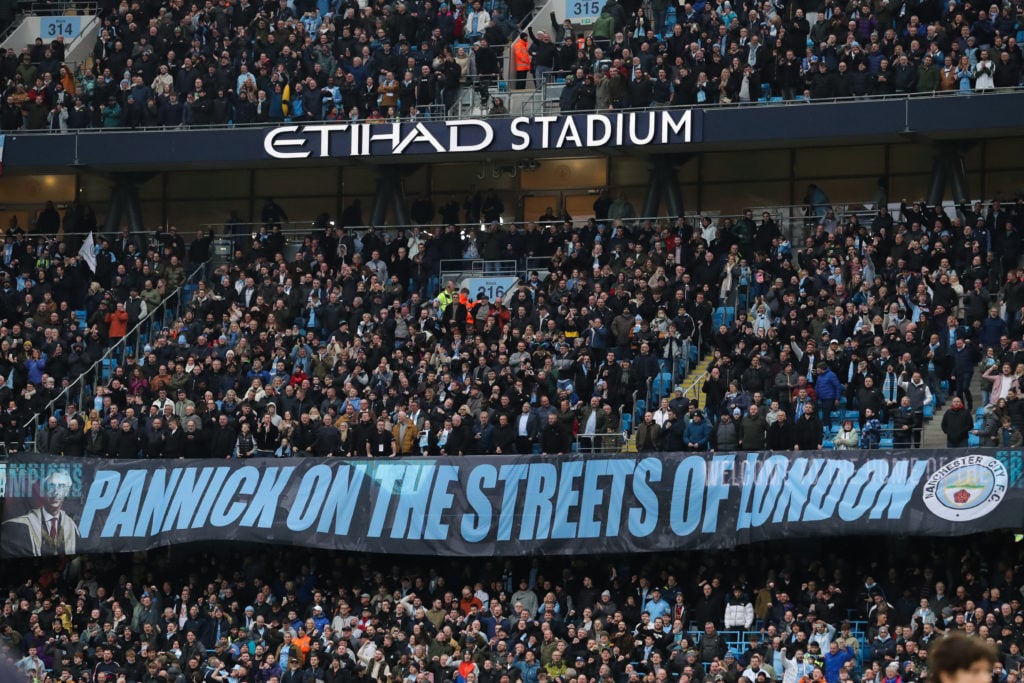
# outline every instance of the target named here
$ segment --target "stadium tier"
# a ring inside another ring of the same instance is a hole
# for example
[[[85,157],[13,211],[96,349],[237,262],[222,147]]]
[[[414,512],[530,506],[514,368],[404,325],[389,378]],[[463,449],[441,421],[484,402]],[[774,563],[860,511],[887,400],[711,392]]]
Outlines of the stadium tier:
[[[1023,656],[1024,402],[1024,143],[1020,4],[925,0],[807,1],[531,0],[265,0],[0,3],[0,224],[5,225],[0,262],[0,683],[1020,683]],[[977,660],[929,670],[928,653],[955,631],[975,639]]]

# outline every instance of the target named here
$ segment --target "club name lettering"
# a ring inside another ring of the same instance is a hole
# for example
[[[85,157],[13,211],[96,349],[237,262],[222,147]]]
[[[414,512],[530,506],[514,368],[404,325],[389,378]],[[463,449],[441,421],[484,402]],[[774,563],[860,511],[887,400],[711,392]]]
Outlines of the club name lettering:
[[[554,150],[575,150],[599,147],[690,143],[694,137],[692,111],[666,110],[661,111],[553,116],[519,117],[489,120],[411,121],[388,123],[355,123],[339,122],[281,126],[268,130],[264,137],[264,150],[268,157],[276,159],[331,158],[484,152],[504,152]]]

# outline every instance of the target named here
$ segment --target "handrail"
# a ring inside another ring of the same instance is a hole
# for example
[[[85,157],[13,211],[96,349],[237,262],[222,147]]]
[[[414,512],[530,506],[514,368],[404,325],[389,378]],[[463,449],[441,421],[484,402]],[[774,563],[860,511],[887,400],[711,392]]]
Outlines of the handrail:
[[[689,105],[665,107],[658,110],[684,109],[701,110],[805,106],[816,106],[858,102],[905,101],[938,98],[986,96],[993,94],[1024,93],[1024,86],[1013,86],[978,92],[942,91],[873,95],[812,100],[798,99],[778,102],[768,101],[758,101],[746,103],[704,103],[700,105]],[[166,127],[162,126],[141,127],[104,127],[61,130],[39,129],[20,129],[5,131],[10,134],[44,134],[63,135],[85,133],[165,132],[172,133],[200,130],[232,130],[256,129],[298,124],[289,120],[277,122],[265,122],[246,124],[233,123]],[[597,114],[656,111],[653,107],[628,107],[609,110],[572,110],[571,114]],[[470,112],[467,116],[459,116],[458,107],[454,107],[443,115],[429,120],[458,120],[482,118]],[[360,124],[391,123],[395,121],[383,120],[375,121],[359,120]],[[350,121],[337,121],[338,124],[351,123]],[[512,118],[510,113],[507,117],[492,117],[497,118]],[[530,92],[523,90],[514,92]],[[421,122],[429,119],[421,118]],[[315,121],[319,124],[324,121]]]
[[[683,397],[695,402],[699,403],[700,390],[709,373],[707,371],[703,371],[696,376],[688,387],[683,390]],[[692,391],[693,396],[689,396]]]
[[[309,236],[317,227],[318,221],[314,219],[266,222],[260,221],[244,221],[236,223],[209,223],[199,224],[198,229],[205,234],[213,231],[215,237],[226,239],[244,239],[246,235],[232,235],[223,231],[229,226],[243,226],[249,231],[259,232],[264,226],[277,225],[286,236],[295,235]],[[742,213],[723,213],[711,209],[699,212],[685,212],[681,215],[639,216],[623,220],[624,223],[663,222],[673,223],[681,219],[692,225],[706,216],[716,223],[723,220],[744,218]],[[372,229],[388,232],[419,230],[424,233],[447,228],[449,223],[358,225],[342,226],[335,220],[330,220],[324,228],[343,229],[348,232],[361,233]],[[784,233],[788,221],[815,218],[802,215],[805,204],[779,205],[759,205],[753,204],[748,207],[754,212],[754,220],[759,222],[761,211],[768,211]],[[852,209],[843,207],[875,205],[871,200],[833,204],[836,217],[841,220],[852,215],[857,215],[859,219],[873,218],[877,213],[877,207],[872,209]],[[522,220],[503,219],[502,227],[518,227],[530,224],[541,224],[540,220],[527,218]],[[95,239],[116,239],[120,233],[93,231]],[[481,222],[452,224],[457,228],[475,230],[481,229]],[[131,236],[149,237],[159,234],[157,230],[130,231]],[[27,232],[24,238],[31,239],[42,238],[54,239],[54,235],[43,235]],[[976,198],[966,201],[969,205],[979,200],[984,208],[991,206],[992,200]],[[75,236],[86,237],[90,232],[60,232],[63,237]],[[529,257],[528,262],[534,264],[550,257]],[[574,227],[591,216],[573,218]],[[598,221],[598,224],[610,224],[612,219]],[[889,207],[899,206],[894,202],[888,202]],[[187,240],[189,233],[179,232]],[[57,204],[59,210],[67,205]],[[799,247],[793,244],[794,251]]]
[[[232,226],[244,227],[249,232],[258,232],[264,227],[279,225],[281,233],[308,236],[320,224],[316,218],[284,221],[242,221],[235,223],[204,223],[198,225],[198,229],[205,234],[213,231],[215,237],[244,239],[246,235],[232,235],[225,232],[225,228]],[[461,230],[469,229],[476,230],[487,224],[479,222],[467,223],[386,224],[376,225],[367,224],[343,226],[336,220],[330,220],[322,229],[331,228],[359,233],[374,230],[393,232],[417,229],[425,233],[452,225]],[[714,221],[743,218],[743,214],[730,214],[709,210],[702,212],[692,212],[677,216],[660,215],[656,216],[638,216],[622,220],[626,223],[663,222],[673,223],[680,219],[692,222],[707,216]],[[755,213],[765,210],[770,212],[777,221],[784,219],[784,212],[804,209],[804,204],[797,205],[751,206]],[[503,218],[502,227],[518,227],[543,223],[536,219],[512,220]],[[91,231],[95,238],[112,240],[119,236],[120,232]],[[130,236],[154,236],[160,233],[156,230],[130,231]],[[90,232],[62,232],[61,236],[88,236]],[[52,234],[43,236],[28,232],[26,238],[46,237],[55,238]],[[573,219],[574,226],[591,216]],[[614,219],[599,220],[597,224],[610,224]],[[189,232],[179,232],[183,237],[188,238]],[[60,208],[66,205],[56,205]],[[755,219],[761,218],[756,214]]]
[[[620,430],[615,432],[578,433],[573,439],[579,453],[600,453],[602,454],[621,452],[624,445],[623,438],[623,434],[620,423]],[[588,440],[588,444],[584,446],[583,439]]]
[[[56,406],[60,405],[62,400],[65,407],[71,404],[71,390],[81,383],[85,383],[86,378],[98,376],[102,369],[104,362],[112,360],[114,352],[120,348],[127,346],[127,341],[131,339],[138,340],[143,326],[152,323],[158,311],[161,315],[166,315],[167,305],[172,299],[180,296],[184,291],[186,286],[191,283],[195,276],[204,272],[208,262],[204,262],[195,268],[181,285],[168,295],[158,304],[127,333],[107,349],[105,353],[91,366],[70,383],[39,412],[34,415],[23,425],[23,429],[31,429],[31,433],[34,439],[34,430],[39,427],[42,415],[51,415]],[[81,399],[77,407],[81,409]]]
[[[19,0],[18,5],[18,10],[25,15],[42,16],[65,16],[68,11],[83,13],[87,16],[97,14],[99,11],[98,3],[90,0],[66,0],[60,3],[59,8],[60,14],[55,14],[55,9],[51,4],[35,0]]]

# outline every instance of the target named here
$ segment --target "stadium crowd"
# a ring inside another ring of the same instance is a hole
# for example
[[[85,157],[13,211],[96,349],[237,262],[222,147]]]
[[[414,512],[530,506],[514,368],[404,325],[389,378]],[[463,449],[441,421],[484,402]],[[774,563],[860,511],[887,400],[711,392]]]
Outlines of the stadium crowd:
[[[843,539],[842,553],[836,547],[799,566],[787,543],[746,547],[720,553],[609,557],[571,563],[560,559],[451,561],[433,557],[427,570],[421,561],[309,551],[277,554],[246,546],[176,548],[165,554],[76,557],[57,569],[52,559],[10,568],[0,623],[0,645],[5,655],[32,683],[354,683],[789,683],[908,683],[926,680],[928,650],[949,631],[984,639],[999,648],[992,683],[1020,681],[1022,627],[1020,557],[1007,538],[974,536],[970,547],[954,553],[940,540],[918,539],[880,561],[872,554],[896,543],[895,539]],[[803,549],[825,543],[804,538]]]
[[[1020,4],[993,5],[886,0],[808,3],[701,1],[675,7],[669,0],[607,0],[587,36],[552,13],[550,30],[519,31],[533,11],[533,2],[488,0],[337,2],[318,0],[210,3],[113,3],[101,3],[102,24],[91,58],[77,65],[66,65],[64,40],[45,41],[0,55],[0,77],[5,85],[0,110],[0,129],[63,130],[83,128],[246,124],[291,121],[412,120],[442,115],[456,103],[462,87],[474,87],[496,116],[509,113],[503,97],[491,97],[490,89],[508,76],[513,90],[536,85],[558,73],[568,74],[559,102],[562,111],[760,101],[764,99],[826,98],[941,91],[984,91],[1021,85],[1023,19]]]
[[[353,205],[336,227],[325,216],[288,259],[280,206],[267,199],[259,229],[229,223],[236,257],[196,285],[191,297],[154,336],[131,345],[95,386],[87,386],[83,411],[50,400],[101,355],[209,255],[211,234],[199,234],[189,247],[174,228],[158,230],[144,243],[126,231],[97,239],[95,274],[67,242],[13,230],[6,237],[0,370],[0,415],[8,451],[17,452],[28,435],[37,451],[73,456],[171,458],[201,454],[210,457],[447,455],[621,449],[622,430],[631,422],[639,451],[662,450],[838,448],[918,445],[926,411],[957,397],[941,421],[952,445],[966,445],[972,430],[983,445],[1011,444],[1024,426],[1022,323],[1024,280],[1018,267],[1024,227],[1024,197],[1012,204],[964,205],[949,213],[917,202],[861,220],[856,213],[838,217],[826,203],[810,206],[809,236],[793,246],[769,213],[716,220],[637,221],[630,202],[603,194],[594,202],[595,217],[577,222],[549,210],[535,222],[501,225],[498,195],[481,192],[439,208],[449,228],[357,231],[340,226],[362,224]],[[487,260],[549,258],[549,275],[530,272],[516,289],[492,300],[438,279],[440,260],[479,257]],[[702,387],[707,412],[671,388],[694,356],[715,355]],[[992,386],[978,405],[993,404],[984,430],[973,430],[972,377],[977,370]],[[61,217],[49,206],[36,225],[55,228]],[[73,205],[63,220],[82,224],[83,206]],[[32,435],[22,429],[35,413],[44,419]],[[434,216],[429,200],[421,200],[415,215]],[[453,224],[462,219],[485,228],[462,231]]]

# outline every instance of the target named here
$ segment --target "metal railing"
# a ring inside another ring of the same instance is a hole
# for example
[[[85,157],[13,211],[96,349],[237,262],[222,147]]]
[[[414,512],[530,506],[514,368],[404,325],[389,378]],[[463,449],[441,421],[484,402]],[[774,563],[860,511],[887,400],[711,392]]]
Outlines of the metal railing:
[[[92,15],[98,12],[98,3],[92,1],[70,0],[56,0],[52,2],[41,0],[18,0],[18,11],[23,14],[36,15],[67,15],[71,13],[77,14]]]
[[[97,395],[96,389],[106,381],[130,350],[137,359],[145,345],[155,338],[155,333],[169,323],[168,318],[173,320],[187,303],[185,296],[189,291],[189,286],[199,282],[206,274],[207,262],[196,267],[181,285],[159,303],[126,334],[108,347],[105,353],[84,372],[64,387],[62,391],[39,412],[23,425],[30,441],[34,442],[36,430],[57,410],[66,411],[72,404],[80,412],[87,412]]]
[[[872,95],[814,100],[798,99],[786,101],[758,101],[746,103],[709,103],[659,108],[659,110],[671,109],[714,110],[723,109],[807,106],[890,101],[902,101],[906,103],[905,117],[909,118],[909,102],[913,100],[961,97],[989,97],[993,94],[1023,93],[1024,87],[1016,86],[978,92],[941,91],[914,93]],[[157,126],[84,128],[64,130],[36,129],[17,129],[18,134],[80,134],[152,131],[161,131],[171,133],[215,129],[225,130],[263,128],[284,125],[293,125],[303,122],[287,119],[283,121],[245,124],[234,123],[199,125]],[[458,107],[454,105],[444,113],[429,120],[464,120],[468,118],[480,118],[479,111],[474,111],[475,107],[469,106]],[[580,114],[598,114],[653,111],[651,106],[645,107],[627,107],[604,110],[575,110],[565,113]],[[472,80],[460,87],[479,93],[476,81]],[[543,103],[557,105],[557,98],[542,97],[538,99]],[[485,77],[501,90],[500,81],[493,77]],[[385,121],[361,119],[357,123],[381,123]],[[511,92],[530,92],[525,89]],[[337,123],[352,123],[346,120]]]

